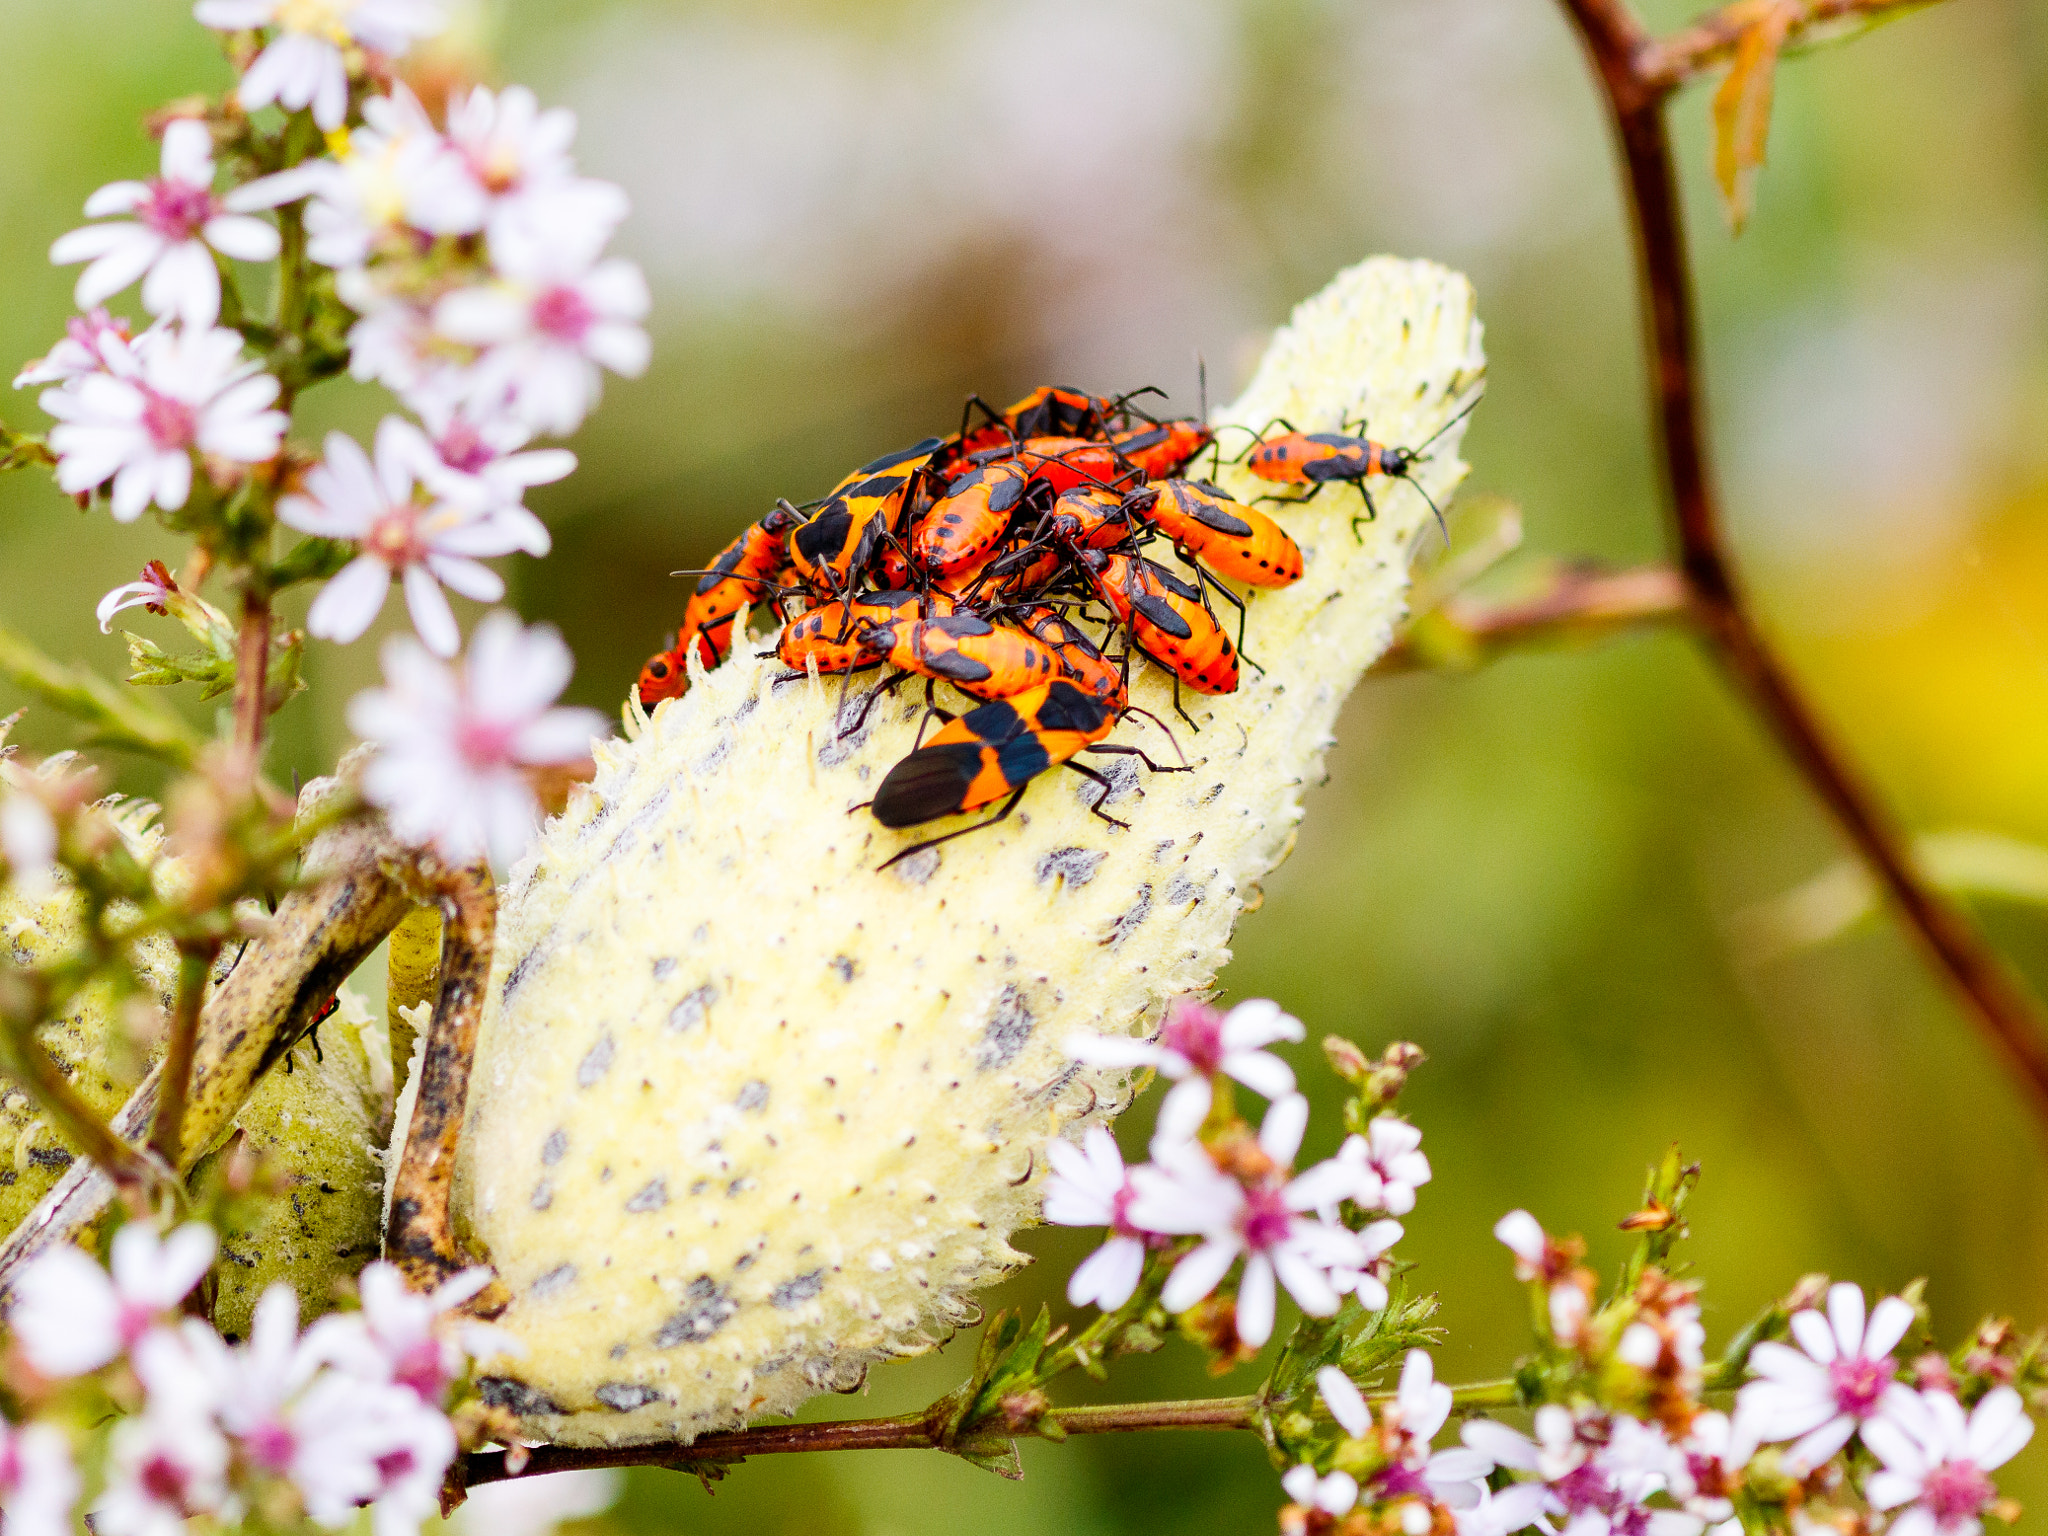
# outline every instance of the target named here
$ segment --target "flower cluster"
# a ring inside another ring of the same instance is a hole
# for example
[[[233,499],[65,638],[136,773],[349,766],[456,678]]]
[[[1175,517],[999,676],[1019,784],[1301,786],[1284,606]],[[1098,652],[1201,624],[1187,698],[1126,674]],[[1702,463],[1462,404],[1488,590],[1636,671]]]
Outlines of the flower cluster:
[[[1107,1130],[1091,1129],[1080,1147],[1055,1142],[1045,1216],[1056,1224],[1109,1227],[1110,1240],[1074,1272],[1069,1299],[1115,1311],[1139,1293],[1152,1263],[1163,1308],[1184,1314],[1216,1293],[1235,1269],[1233,1340],[1253,1352],[1272,1336],[1282,1286],[1311,1317],[1330,1317],[1351,1294],[1369,1311],[1386,1306],[1390,1249],[1404,1229],[1386,1213],[1408,1212],[1430,1172],[1416,1129],[1392,1116],[1380,1116],[1329,1160],[1298,1172],[1294,1165],[1308,1121],[1308,1100],[1296,1090],[1292,1068],[1265,1047],[1303,1038],[1303,1026],[1269,1000],[1248,1001],[1227,1012],[1186,998],[1171,1004],[1156,1040],[1085,1037],[1068,1042],[1072,1055],[1097,1065],[1153,1067],[1177,1083],[1161,1107],[1149,1163],[1128,1170]],[[1226,1107],[1230,1081],[1267,1096],[1269,1106],[1256,1133]]]
[[[523,498],[575,469],[567,449],[530,447],[536,434],[574,432],[599,397],[602,369],[636,376],[648,362],[647,291],[637,268],[604,252],[627,207],[618,187],[578,175],[571,153],[576,119],[517,86],[457,92],[439,126],[393,72],[402,54],[445,24],[430,0],[197,0],[196,19],[223,34],[241,77],[230,104],[180,104],[163,127],[158,175],[104,186],[84,206],[94,222],[57,240],[52,261],[85,264],[75,292],[83,312],[49,354],[21,370],[16,387],[40,387],[59,486],[84,501],[99,493],[123,523],[154,507],[197,535],[209,558],[264,517],[324,543],[292,579],[331,574],[306,615],[310,635],[346,644],[366,634],[398,585],[420,643],[433,659],[456,657],[462,638],[448,592],[491,604],[505,595],[505,580],[484,561],[518,552],[546,555],[550,536]],[[602,723],[594,713],[545,710],[569,675],[565,652],[550,631],[519,637],[498,623],[486,655],[453,672],[409,645],[386,650],[387,689],[356,702],[387,759],[367,789],[403,830],[456,859],[517,857],[537,816],[523,771],[582,758]],[[370,449],[332,432],[317,462],[286,446],[290,407],[303,387],[343,370],[391,389],[406,410],[383,419]],[[278,263],[274,316],[257,319],[243,303],[234,263]],[[169,570],[152,561],[152,575],[108,594],[99,617],[137,606],[164,613]],[[97,307],[139,283],[146,330]],[[273,105],[288,116],[274,132],[247,115]],[[12,840],[28,847],[30,811],[18,810]]]
[[[472,1271],[429,1295],[410,1293],[392,1266],[374,1263],[360,1276],[361,1311],[331,1314],[300,1330],[296,1297],[288,1285],[274,1285],[259,1299],[248,1341],[232,1346],[204,1322],[179,1312],[214,1260],[217,1240],[211,1227],[193,1222],[162,1238],[147,1224],[127,1225],[112,1239],[109,1270],[75,1248],[54,1249],[22,1272],[8,1320],[16,1346],[37,1379],[34,1392],[45,1401],[100,1393],[119,1410],[102,1458],[77,1458],[54,1412],[0,1433],[0,1512],[16,1536],[55,1536],[70,1531],[85,1485],[79,1466],[103,1458],[104,1474],[87,1510],[93,1528],[110,1536],[174,1536],[192,1517],[213,1516],[230,1525],[259,1510],[273,1524],[302,1516],[330,1530],[347,1525],[361,1506],[373,1507],[377,1536],[404,1536],[432,1514],[459,1440],[445,1407],[472,1359],[504,1351],[508,1341],[453,1311],[488,1279],[487,1271]]]
[[[1453,1406],[1451,1391],[1434,1385],[1427,1356],[1414,1351],[1377,1419],[1349,1375],[1327,1365],[1315,1377],[1319,1399],[1342,1433],[1334,1443],[1313,1443],[1284,1479],[1283,1532],[1457,1531],[1460,1536],[1505,1536],[1528,1529],[1592,1536],[1740,1536],[1744,1530],[1872,1529],[1880,1516],[1898,1536],[1978,1536],[1987,1513],[2006,1514],[1990,1476],[2032,1436],[2010,1355],[1980,1348],[1969,1358],[1977,1373],[1967,1384],[1937,1355],[1904,1368],[1893,1351],[1917,1325],[1913,1304],[1890,1296],[1868,1311],[1861,1289],[1845,1282],[1827,1289],[1826,1312],[1795,1302],[1774,1315],[1792,1343],[1767,1338],[1730,1363],[1741,1384],[1730,1411],[1707,1407],[1704,1338],[1694,1293],[1646,1263],[1630,1287],[1601,1308],[1588,1306],[1594,1278],[1579,1262],[1583,1246],[1549,1237],[1531,1215],[1514,1211],[1497,1226],[1534,1298],[1544,1351],[1517,1374],[1518,1391],[1538,1394],[1530,1433],[1481,1417],[1464,1423],[1457,1447],[1431,1449]]]

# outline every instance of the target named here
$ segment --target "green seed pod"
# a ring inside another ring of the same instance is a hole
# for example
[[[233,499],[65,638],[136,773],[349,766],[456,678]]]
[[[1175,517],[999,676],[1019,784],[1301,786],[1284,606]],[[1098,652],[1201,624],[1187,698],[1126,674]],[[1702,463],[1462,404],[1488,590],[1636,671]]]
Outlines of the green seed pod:
[[[877,871],[920,834],[884,830],[861,805],[913,743],[920,707],[905,689],[844,735],[833,718],[838,679],[787,681],[749,645],[598,752],[598,776],[552,824],[502,897],[491,987],[456,1177],[463,1237],[494,1264],[516,1299],[500,1320],[527,1352],[491,1363],[483,1390],[540,1435],[574,1445],[692,1437],[858,1384],[872,1361],[929,1350],[975,1313],[972,1294],[1021,1263],[1009,1236],[1038,1215],[1049,1139],[1110,1118],[1125,1099],[1121,1074],[1078,1067],[1062,1047],[1075,1033],[1150,1030],[1167,998],[1211,987],[1237,916],[1293,842],[1302,785],[1316,781],[1338,707],[1402,617],[1410,547],[1431,514],[1415,487],[1386,479],[1372,485],[1380,516],[1353,536],[1360,494],[1342,485],[1277,513],[1307,557],[1302,582],[1248,596],[1250,669],[1236,694],[1185,698],[1200,733],[1177,721],[1165,673],[1135,668],[1132,701],[1171,725],[1193,772],[1150,774],[1128,758],[1099,758],[1122,831],[1089,814],[1100,787],[1054,769],[1006,822]],[[1308,432],[1366,418],[1377,441],[1418,445],[1468,402],[1484,370],[1470,285],[1438,266],[1377,258],[1342,274],[1276,337],[1245,397],[1217,419],[1254,429],[1281,415]],[[1440,505],[1464,474],[1453,427],[1413,470]],[[1176,762],[1163,729],[1133,714],[1109,738]],[[1246,501],[1274,488],[1226,467],[1223,485]]]

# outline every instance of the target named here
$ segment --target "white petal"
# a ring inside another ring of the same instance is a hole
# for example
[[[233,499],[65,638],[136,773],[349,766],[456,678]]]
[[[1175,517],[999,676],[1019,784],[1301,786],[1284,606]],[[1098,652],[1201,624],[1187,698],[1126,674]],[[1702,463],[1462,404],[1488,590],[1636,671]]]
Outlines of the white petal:
[[[384,604],[390,584],[390,571],[381,560],[364,554],[352,561],[323,587],[307,612],[307,631],[314,636],[347,644],[366,632]]]
[[[1254,1253],[1247,1259],[1240,1283],[1236,1311],[1236,1327],[1240,1340],[1254,1348],[1262,1347],[1271,1337],[1275,1321],[1277,1296],[1273,1265],[1265,1255]]]
[[[1905,1335],[1912,1324],[1915,1315],[1911,1304],[1898,1297],[1887,1297],[1879,1302],[1870,1317],[1863,1341],[1863,1353],[1867,1358],[1877,1359],[1889,1354]]]
[[[165,179],[210,189],[214,176],[211,132],[204,123],[188,118],[180,118],[169,123],[164,130],[160,163],[161,174]]]
[[[1106,1242],[1077,1267],[1068,1286],[1068,1298],[1076,1306],[1092,1304],[1110,1312],[1121,1306],[1133,1295],[1142,1276],[1145,1254],[1144,1246],[1137,1239],[1118,1237]]]
[[[407,605],[416,631],[429,650],[442,657],[452,657],[460,649],[460,632],[446,597],[430,572],[416,564],[405,567],[402,580]]]
[[[279,253],[281,242],[278,229],[263,220],[244,215],[229,214],[217,216],[207,221],[202,230],[206,242],[223,255],[242,261],[261,262],[275,258]]]
[[[1278,1099],[1294,1092],[1296,1081],[1294,1073],[1287,1063],[1265,1050],[1232,1051],[1221,1058],[1220,1066],[1224,1073],[1269,1100]]]
[[[1495,1237],[1505,1245],[1519,1258],[1531,1265],[1540,1264],[1546,1249],[1546,1236],[1539,1222],[1526,1210],[1517,1209],[1508,1213],[1497,1222],[1493,1230]]]
[[[149,198],[149,189],[145,183],[131,180],[114,182],[101,187],[86,200],[83,211],[88,218],[104,218],[131,212]]]
[[[127,226],[134,232],[129,239],[92,262],[81,275],[74,289],[74,298],[81,308],[92,308],[140,279],[164,249],[166,242],[159,236],[135,226]]]
[[[582,708],[550,710],[520,729],[513,737],[510,750],[515,761],[530,765],[568,763],[589,757],[593,740],[603,739],[608,733],[608,718],[598,711]]]
[[[1364,1436],[1371,1423],[1370,1411],[1357,1387],[1342,1370],[1334,1366],[1325,1366],[1318,1370],[1316,1377],[1318,1389],[1326,1406],[1348,1435],[1357,1438]]]
[[[1291,1094],[1272,1103],[1263,1119],[1258,1139],[1262,1151],[1282,1167],[1291,1165],[1298,1150],[1305,1131],[1309,1113],[1308,1101],[1304,1095]]]
[[[1864,1338],[1866,1318],[1866,1303],[1861,1287],[1845,1282],[1831,1286],[1827,1299],[1828,1320],[1841,1356],[1854,1357],[1864,1353]]]
[[[1814,1360],[1825,1365],[1838,1358],[1839,1350],[1835,1334],[1820,1313],[1811,1309],[1794,1314],[1789,1321],[1790,1331],[1801,1348]]]
[[[1184,1311],[1212,1293],[1236,1260],[1240,1247],[1232,1240],[1211,1240],[1200,1245],[1181,1259],[1167,1279],[1161,1295],[1162,1305],[1170,1312]]]
[[[186,240],[170,246],[154,264],[144,279],[141,297],[145,308],[155,315],[180,318],[187,326],[210,327],[218,317],[220,300],[219,274],[212,254],[201,240]]]

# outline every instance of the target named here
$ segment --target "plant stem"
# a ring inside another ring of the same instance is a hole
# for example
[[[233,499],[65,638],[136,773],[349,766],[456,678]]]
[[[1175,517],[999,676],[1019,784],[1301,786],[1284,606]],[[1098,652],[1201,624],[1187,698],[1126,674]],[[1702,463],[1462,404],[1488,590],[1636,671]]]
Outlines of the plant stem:
[[[213,963],[221,948],[217,942],[200,942],[181,947],[177,994],[168,1032],[149,1146],[168,1167],[178,1168],[183,1124],[203,1000]]]
[[[1525,596],[1490,600],[1462,593],[1452,595],[1431,612],[1420,614],[1371,669],[1377,675],[1442,667],[1473,667],[1508,651],[1551,642],[1591,641],[1645,625],[1686,621],[1690,616],[1690,599],[1683,576],[1668,565],[1655,564],[1614,571],[1574,564],[1560,566],[1544,589]]]
[[[1653,407],[1683,573],[1701,636],[1777,737],[1787,755],[1870,865],[1934,960],[1945,971],[2043,1123],[2048,1127],[2048,1024],[2038,1004],[1965,914],[1928,881],[1899,830],[1813,711],[1761,632],[1739,587],[1726,543],[1705,450],[1691,279],[1670,147],[1662,109],[1671,82],[1645,70],[1656,48],[1624,0],[1563,0],[1590,53],[1618,130],[1648,312]]]
[[[1635,61],[1636,70],[1659,91],[1667,93],[1732,60],[1744,28],[1755,20],[1754,8],[1735,3],[1707,13],[1668,38],[1646,40]],[[1861,22],[1872,25],[1937,2],[1933,0],[1803,0],[1786,36],[1787,49],[1818,40],[1815,35]]]
[[[264,725],[267,717],[268,667],[273,612],[268,592],[253,571],[244,581],[235,682],[234,719],[236,760],[242,781],[252,784],[259,772]]]
[[[28,693],[90,725],[105,742],[161,759],[178,768],[189,770],[197,758],[198,744],[180,720],[146,705],[86,670],[63,666],[11,632],[0,627],[0,674]]]

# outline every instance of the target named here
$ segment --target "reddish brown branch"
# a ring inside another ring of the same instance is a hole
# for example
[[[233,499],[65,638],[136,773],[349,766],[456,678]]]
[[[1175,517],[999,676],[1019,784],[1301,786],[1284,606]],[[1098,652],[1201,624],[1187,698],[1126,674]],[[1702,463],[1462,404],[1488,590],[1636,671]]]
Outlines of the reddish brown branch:
[[[1666,93],[1732,60],[1743,31],[1757,19],[1753,0],[1738,0],[1700,17],[1668,38],[1646,40],[1635,56],[1635,69],[1653,88]],[[1936,2],[1932,0],[1796,0],[1796,12],[1785,38],[1788,49],[1833,31],[1862,22],[1872,23]]]
[[[1560,563],[1538,590],[1510,598],[1490,599],[1467,593],[1456,593],[1430,612],[1421,614],[1371,669],[1376,674],[1476,665],[1506,651],[1537,644],[1594,640],[1640,626],[1684,620],[1690,613],[1690,599],[1684,579],[1675,569],[1662,564],[1615,570],[1580,563]]]
[[[1898,829],[1812,710],[1750,616],[1727,551],[1704,444],[1690,270],[1662,105],[1670,83],[1644,66],[1659,53],[1622,0],[1563,0],[1587,46],[1612,109],[1621,145],[1648,311],[1653,403],[1684,575],[1703,635],[1876,874],[1933,957],[1950,978],[2044,1122],[2048,1119],[2048,1031],[2039,1005],[1964,913],[1929,884]]]
[[[465,1469],[466,1486],[577,1469],[636,1466],[691,1467],[735,1464],[749,1456],[835,1450],[920,1449],[998,1451],[1012,1436],[993,1430],[948,1448],[928,1413],[894,1418],[767,1426],[700,1437],[687,1446],[671,1443],[595,1448],[540,1446],[524,1452],[483,1451],[468,1456]],[[1255,1396],[1053,1409],[1044,1414],[1042,1424],[1053,1436],[1169,1430],[1243,1430],[1254,1426],[1258,1405]],[[517,1473],[506,1468],[508,1453],[518,1462]]]
[[[234,711],[235,744],[238,767],[246,782],[254,782],[260,768],[263,734],[268,711],[268,667],[273,617],[269,597],[252,578],[244,590],[241,624],[239,629]]]

